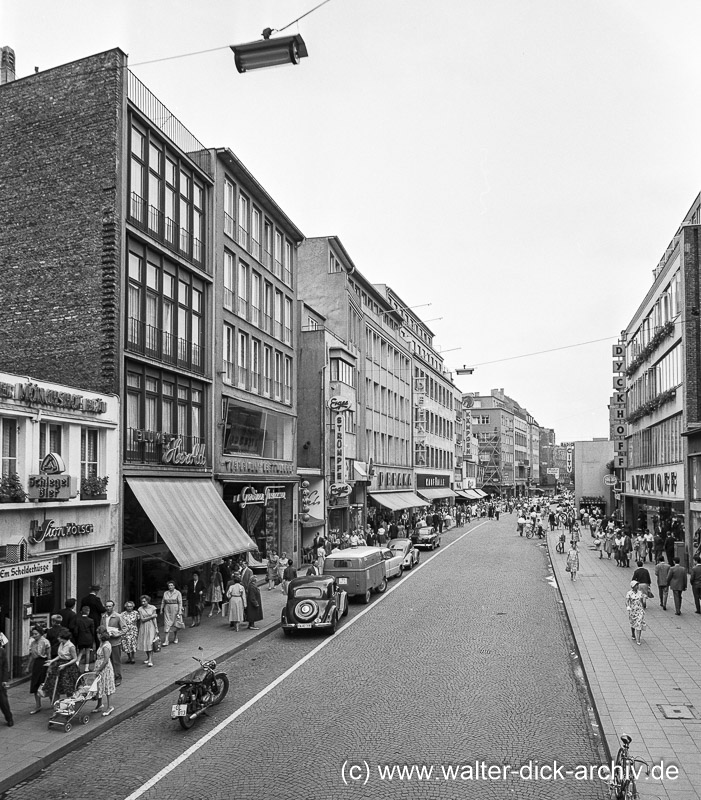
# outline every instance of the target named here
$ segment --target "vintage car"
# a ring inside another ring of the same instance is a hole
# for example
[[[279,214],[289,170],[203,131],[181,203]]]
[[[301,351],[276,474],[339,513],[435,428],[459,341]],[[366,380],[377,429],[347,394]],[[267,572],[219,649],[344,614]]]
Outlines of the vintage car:
[[[396,557],[401,557],[402,568],[410,570],[419,563],[420,555],[418,551],[409,538],[391,539],[387,546],[392,550]]]
[[[380,548],[383,561],[384,561],[385,575],[388,580],[394,577],[401,577],[404,569],[403,563],[403,559],[400,554],[395,552],[389,546]]]
[[[427,548],[433,550],[440,546],[441,534],[432,526],[424,526],[417,529],[415,548]]]
[[[281,626],[285,635],[289,636],[294,630],[322,630],[331,635],[335,633],[339,620],[348,614],[348,597],[346,591],[340,588],[334,577],[326,575],[315,575],[295,578],[289,583],[286,604],[281,613]]]

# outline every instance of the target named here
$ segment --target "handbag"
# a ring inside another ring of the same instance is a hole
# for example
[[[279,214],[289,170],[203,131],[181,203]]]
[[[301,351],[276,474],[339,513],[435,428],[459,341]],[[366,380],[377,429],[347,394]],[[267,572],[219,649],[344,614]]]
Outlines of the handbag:
[[[160,636],[156,636],[153,641],[152,646],[153,653],[154,652],[159,652],[161,648],[161,641]]]
[[[569,564],[567,564],[565,568],[566,573],[567,572],[571,572],[571,568]]]
[[[177,629],[183,629],[186,627],[181,614],[178,614],[175,619],[173,628]]]

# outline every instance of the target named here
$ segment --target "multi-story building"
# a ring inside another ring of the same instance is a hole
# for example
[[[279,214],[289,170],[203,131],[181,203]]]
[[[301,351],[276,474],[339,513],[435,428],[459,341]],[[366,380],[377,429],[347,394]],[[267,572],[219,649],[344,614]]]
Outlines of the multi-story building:
[[[216,367],[213,388],[214,408],[222,411],[215,423],[213,466],[224,502],[257,546],[256,559],[264,559],[270,550],[297,556],[299,545],[296,522],[297,506],[297,484],[295,432],[296,412],[296,342],[299,327],[296,318],[296,253],[304,236],[229,148],[209,151],[214,170],[214,261],[216,265],[214,289],[214,347]]]
[[[1,182],[4,188],[0,214],[0,253],[3,263],[0,368],[97,392],[118,394],[122,400],[122,485],[119,492],[123,546],[122,598],[160,590],[171,573],[226,555],[254,548],[254,544],[224,504],[212,482],[213,440],[222,435],[222,412],[213,391],[215,266],[212,230],[215,163],[211,154],[128,69],[125,53],[117,48],[97,55],[0,85]]]
[[[540,428],[539,431],[540,438],[539,447],[540,458],[539,463],[538,478],[540,486],[545,492],[552,492],[556,491],[560,476],[555,460],[556,446],[556,438],[554,429],[544,428]]]
[[[481,488],[484,492],[505,497],[512,497],[515,493],[514,466],[514,416],[513,409],[508,407],[503,395],[499,397],[499,390],[493,390],[491,396],[471,395],[473,404],[471,410],[472,428],[479,444],[479,464],[483,471]]]

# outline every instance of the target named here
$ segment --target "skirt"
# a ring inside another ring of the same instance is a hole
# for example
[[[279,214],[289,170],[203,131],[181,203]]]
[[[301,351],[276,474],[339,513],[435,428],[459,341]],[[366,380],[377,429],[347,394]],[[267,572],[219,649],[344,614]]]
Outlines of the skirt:
[[[45,666],[47,659],[43,657],[36,657],[33,662],[32,667],[30,681],[30,693],[35,694],[44,681],[46,676],[46,670]]]
[[[54,695],[54,687],[56,696],[63,694],[69,696],[73,695],[75,690],[75,685],[80,675],[77,665],[73,663],[69,666],[59,671],[60,662],[54,662],[50,666],[46,677],[44,681],[43,690],[45,695],[50,698]]]

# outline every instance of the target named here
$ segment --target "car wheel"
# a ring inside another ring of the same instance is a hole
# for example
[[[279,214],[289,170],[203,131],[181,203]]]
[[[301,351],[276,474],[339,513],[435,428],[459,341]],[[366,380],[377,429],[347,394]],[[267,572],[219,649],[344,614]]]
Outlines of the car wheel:
[[[338,622],[338,618],[336,612],[334,611],[332,619],[331,626],[326,629],[326,633],[330,636],[334,635],[336,633]]]
[[[371,591],[368,589],[364,595],[362,600],[363,604],[369,604],[371,599]]]
[[[401,564],[398,573],[397,578],[401,578],[403,576],[404,566],[405,565]]]
[[[377,588],[378,593],[382,594],[386,591],[387,587],[387,581],[386,577],[385,577]]]

